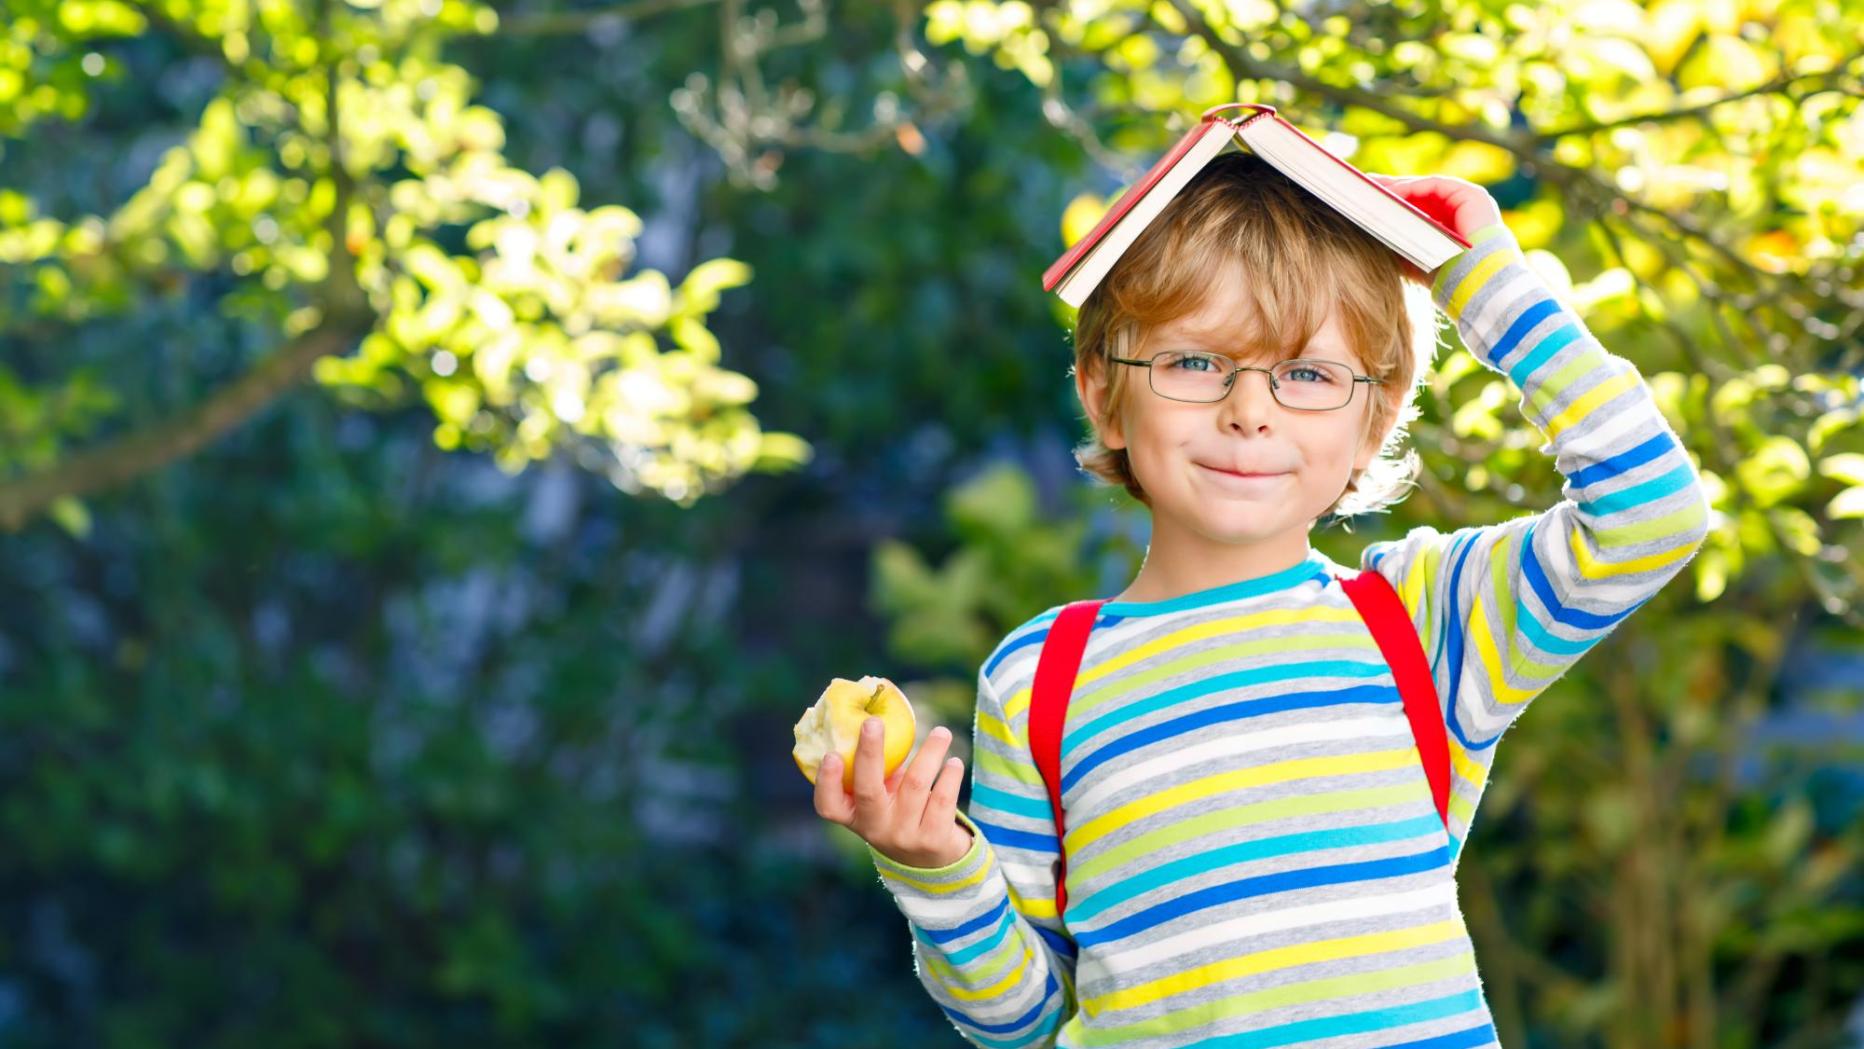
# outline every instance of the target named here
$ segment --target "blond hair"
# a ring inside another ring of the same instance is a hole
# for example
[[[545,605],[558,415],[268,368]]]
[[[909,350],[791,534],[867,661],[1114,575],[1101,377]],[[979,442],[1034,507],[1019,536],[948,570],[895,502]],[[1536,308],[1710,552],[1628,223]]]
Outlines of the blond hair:
[[[1408,426],[1418,417],[1415,392],[1438,345],[1441,320],[1426,288],[1405,278],[1401,259],[1382,243],[1251,153],[1224,153],[1199,173],[1134,243],[1079,308],[1074,329],[1074,373],[1108,377],[1102,420],[1087,419],[1091,437],[1073,450],[1080,467],[1100,483],[1122,487],[1139,502],[1151,505],[1133,472],[1125,449],[1111,450],[1101,440],[1101,426],[1119,426],[1125,388],[1134,382],[1145,393],[1144,369],[1109,366],[1108,356],[1134,357],[1150,331],[1202,308],[1217,274],[1236,262],[1248,278],[1243,282],[1245,305],[1259,322],[1240,334],[1237,351],[1247,358],[1276,360],[1297,356],[1337,302],[1343,330],[1368,374],[1384,384],[1365,387],[1373,401],[1369,432],[1386,434],[1376,458],[1355,474],[1328,513],[1342,517],[1382,510],[1401,499],[1420,467],[1415,450],[1401,450]]]

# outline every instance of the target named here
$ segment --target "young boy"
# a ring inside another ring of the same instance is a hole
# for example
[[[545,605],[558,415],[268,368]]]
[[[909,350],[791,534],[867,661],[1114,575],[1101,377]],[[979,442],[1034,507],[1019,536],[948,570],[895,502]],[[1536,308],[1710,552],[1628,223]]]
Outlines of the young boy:
[[[1200,173],[1080,307],[1075,334],[1077,390],[1095,436],[1076,454],[1087,472],[1128,489],[1151,512],[1152,540],[1138,577],[1095,618],[1064,720],[1060,761],[1067,859],[1066,923],[1056,917],[1056,823],[1028,741],[1031,677],[1058,605],[1009,633],[979,670],[969,816],[954,809],[961,767],[942,759],[950,734],[935,728],[914,760],[882,784],[877,740],[859,743],[852,796],[827,765],[818,780],[817,811],[860,832],[909,924],[919,979],[968,1042],[985,1047],[1477,1047],[1497,1044],[1452,876],[1500,736],[1540,691],[1681,570],[1704,540],[1709,510],[1700,477],[1631,362],[1606,352],[1524,261],[1493,200],[1477,185],[1443,177],[1382,179],[1390,189],[1452,225],[1473,247],[1425,275],[1250,154],[1226,154]],[[1566,481],[1566,499],[1543,513],[1446,534],[1429,526],[1366,548],[1359,564],[1392,582],[1420,635],[1446,724],[1452,768],[1448,826],[1436,809],[1389,666],[1332,572],[1345,571],[1308,544],[1318,519],[1388,506],[1410,477],[1416,459],[1393,460],[1440,327],[1432,303],[1450,317],[1479,361],[1512,379]]]

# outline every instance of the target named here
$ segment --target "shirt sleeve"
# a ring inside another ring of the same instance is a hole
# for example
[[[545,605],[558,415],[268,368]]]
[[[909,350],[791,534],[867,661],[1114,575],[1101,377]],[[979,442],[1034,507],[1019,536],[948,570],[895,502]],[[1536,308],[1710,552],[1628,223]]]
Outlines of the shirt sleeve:
[[[1055,914],[1056,867],[1059,851],[1047,792],[1033,761],[1026,734],[1026,714],[1011,722],[988,677],[980,671],[972,744],[972,786],[968,813],[957,817],[974,836],[970,852],[941,869],[901,865],[868,846],[881,879],[908,920],[917,977],[964,1038],[976,1046],[1054,1046],[1061,1025],[1074,1011],[1074,944]]]
[[[1419,632],[1445,714],[1451,761],[1450,835],[1453,852],[1459,851],[1491,767],[1495,743],[1527,706],[1606,634],[1677,575],[1706,540],[1710,505],[1700,475],[1632,363],[1606,351],[1527,263],[1508,228],[1493,224],[1472,237],[1472,247],[1442,265],[1432,289],[1433,300],[1454,321],[1466,347],[1482,364],[1505,375],[1521,390],[1521,411],[1541,432],[1564,480],[1562,501],[1546,511],[1497,524],[1442,532],[1428,526],[1414,528],[1403,538],[1368,545],[1359,567],[1380,572],[1397,589]]]

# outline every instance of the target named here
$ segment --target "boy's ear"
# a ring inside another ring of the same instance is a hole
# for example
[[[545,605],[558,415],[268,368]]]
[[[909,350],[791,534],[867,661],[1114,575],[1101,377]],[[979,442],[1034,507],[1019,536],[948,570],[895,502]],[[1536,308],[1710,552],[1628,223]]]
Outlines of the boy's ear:
[[[1104,446],[1112,451],[1125,447],[1124,435],[1117,423],[1107,424],[1102,421],[1106,419],[1107,367],[1104,363],[1094,362],[1076,370],[1077,394]]]

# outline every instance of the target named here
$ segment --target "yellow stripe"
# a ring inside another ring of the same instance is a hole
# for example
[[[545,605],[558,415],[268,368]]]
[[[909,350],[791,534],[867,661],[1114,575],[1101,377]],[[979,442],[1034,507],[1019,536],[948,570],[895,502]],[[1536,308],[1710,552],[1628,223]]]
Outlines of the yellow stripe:
[[[898,881],[932,895],[953,895],[981,883],[987,876],[992,868],[988,853],[989,847],[986,843],[986,855],[979,869],[959,880],[944,882],[935,882],[913,877],[901,872],[897,866],[890,864],[886,866],[888,875]]]
[[[1021,755],[1030,751],[1027,743],[1017,738],[1006,720],[1001,720],[980,705],[976,711],[974,732],[976,736],[997,740],[1009,754]],[[974,748],[977,763],[982,765],[987,757],[995,757],[991,753],[981,748]],[[1005,767],[1022,764],[1019,762],[1007,762]],[[1031,782],[1019,776],[1025,782]]]
[[[1028,919],[1046,919],[1053,920],[1058,917],[1053,896],[1042,896],[1034,899],[1023,896],[1016,887],[1014,882],[1006,877],[1005,881],[1009,888],[1009,894],[1013,908]]]
[[[1176,995],[1196,991],[1214,984],[1298,966],[1397,951],[1443,942],[1463,935],[1459,921],[1447,920],[1422,926],[1351,936],[1252,952],[1083,1000],[1081,1010],[1091,1016],[1115,1010],[1139,1008]]]
[[[1319,621],[1349,622],[1356,618],[1351,608],[1316,608],[1275,609],[1192,625],[1125,651],[1122,655],[1103,660],[1077,680],[1077,689],[1149,659],[1159,654],[1188,644],[1213,638],[1255,633],[1262,627],[1303,624]]]
[[[1417,760],[1414,746],[1408,744],[1403,748],[1344,755],[1301,758],[1209,776],[1135,800],[1067,830],[1065,847],[1071,855],[1080,855],[1099,838],[1177,806],[1236,790],[1300,779],[1384,771],[1409,765]]]
[[[1589,580],[1599,580],[1658,569],[1688,557],[1696,548],[1688,544],[1625,561],[1609,561],[1594,557],[1586,541],[1587,530],[1581,525],[1576,523],[1569,534],[1569,546],[1580,577]],[[1693,516],[1701,517],[1700,510],[1691,511]]]
[[[1573,385],[1581,380],[1594,377],[1595,373],[1605,370],[1608,366],[1602,351],[1594,348],[1583,348],[1555,372],[1535,382],[1526,402],[1534,409],[1533,416],[1547,415],[1548,406],[1567,392]]]
[[[1465,984],[1478,984],[1474,953],[1468,950],[1450,957],[1364,973],[1349,973],[1261,989],[1212,1000],[1177,1005],[1137,1023],[1096,1027],[1084,1047],[1125,1045],[1151,1037],[1171,1035],[1235,1017],[1333,999],[1352,997],[1440,982],[1463,975]]]
[[[1102,661],[1078,674],[1074,684],[1074,696],[1080,697],[1085,686],[1169,650],[1210,638],[1252,633],[1265,627],[1319,623],[1348,623],[1359,618],[1352,608],[1328,609],[1276,609],[1197,624],[1171,633]],[[1034,680],[1032,674],[1030,683],[1012,693],[1005,704],[1005,718],[1012,721],[1029,707]]]
[[[1467,752],[1455,735],[1446,732],[1452,768],[1461,778],[1477,788],[1478,794],[1485,782],[1488,772],[1487,764],[1480,764],[1469,757]]]
[[[1394,790],[1389,785],[1311,794],[1301,794],[1241,805],[1227,806],[1195,817],[1166,824],[1158,829],[1137,836],[1117,846],[1098,852],[1076,865],[1071,861],[1069,877],[1087,880],[1108,869],[1195,838],[1229,832],[1271,821],[1298,816],[1333,816],[1360,810],[1388,807],[1394,803]]]
[[[1659,518],[1640,521],[1633,520],[1593,528],[1602,546],[1611,547],[1631,545],[1652,539],[1682,534],[1695,529],[1706,521],[1706,509],[1700,501]]]
[[[1504,706],[1516,705],[1525,702],[1545,689],[1547,682],[1543,680],[1524,689],[1511,686],[1507,681],[1488,621],[1484,602],[1479,596],[1472,606],[1468,631],[1490,684],[1492,694],[1497,703]],[[1517,673],[1524,667],[1538,668],[1549,673],[1541,674],[1542,678],[1548,677],[1555,668],[1522,657],[1509,665]]]
[[[940,981],[946,991],[960,1001],[975,1002],[997,997],[1009,991],[1025,978],[1025,974],[1033,962],[1032,952],[1025,941],[1019,939],[1012,941],[1022,946],[1020,963],[1007,966],[1008,972],[994,983],[974,989],[964,987],[959,981],[958,974],[949,972],[946,979]]]
[[[1642,381],[1637,371],[1627,371],[1600,384],[1574,401],[1547,423],[1546,429],[1550,438],[1557,441],[1562,433],[1604,403],[1637,386]]]
[[[1100,705],[1129,696],[1134,689],[1186,672],[1229,661],[1264,655],[1286,656],[1305,650],[1363,647],[1368,656],[1376,656],[1377,648],[1365,633],[1354,634],[1342,632],[1308,635],[1259,637],[1214,648],[1190,652],[1173,660],[1163,651],[1142,670],[1090,690],[1083,690],[1078,681],[1071,703],[1071,713],[1078,710],[1088,717]],[[1319,609],[1302,624],[1336,624],[1346,628],[1360,620],[1351,609]],[[1231,636],[1251,636],[1239,633]]]
[[[1434,541],[1431,545],[1423,550],[1408,568],[1402,585],[1401,596],[1415,624],[1421,612],[1427,612],[1430,604],[1429,582],[1434,578],[1443,556],[1443,548]],[[1420,640],[1425,647],[1427,657],[1434,640],[1434,630],[1435,624],[1433,618],[1425,616],[1425,627],[1420,633]]]
[[[1454,317],[1460,316],[1470,300],[1491,276],[1505,266],[1511,259],[1519,257],[1517,252],[1504,249],[1498,249],[1482,260],[1464,276],[1453,294],[1448,298],[1445,312]]]
[[[1464,794],[1453,794],[1448,807],[1449,813],[1453,821],[1459,823],[1466,828],[1470,827],[1476,804],[1476,799]]]

